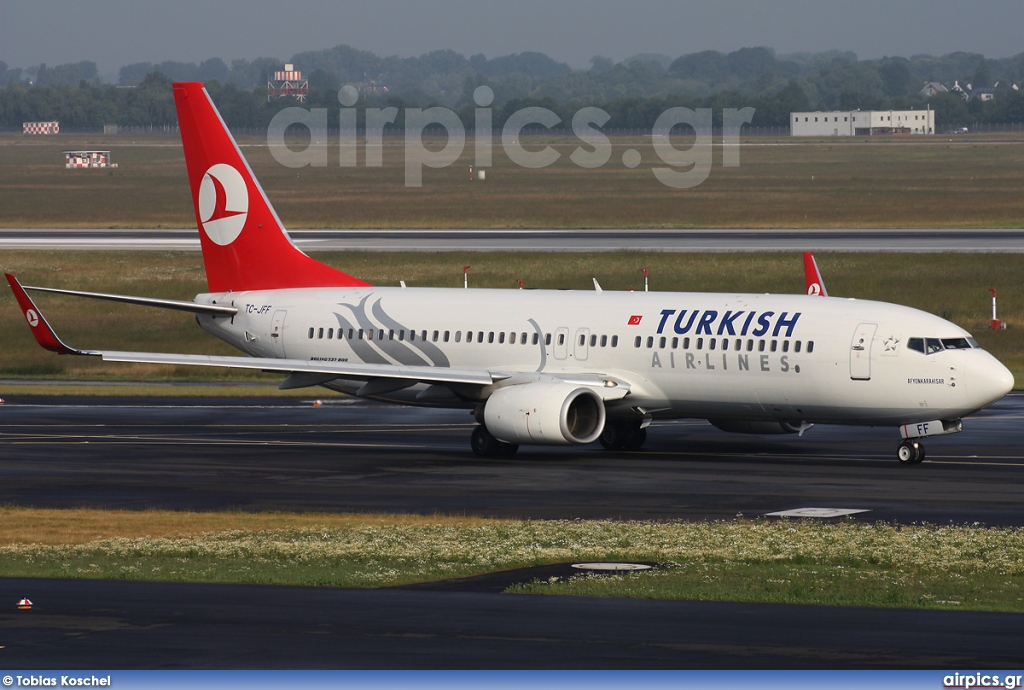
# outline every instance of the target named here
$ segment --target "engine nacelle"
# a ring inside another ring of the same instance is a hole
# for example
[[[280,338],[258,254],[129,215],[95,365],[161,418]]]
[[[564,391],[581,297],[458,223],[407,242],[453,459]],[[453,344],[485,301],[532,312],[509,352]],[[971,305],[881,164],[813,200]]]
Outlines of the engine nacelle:
[[[542,381],[498,388],[486,401],[483,414],[485,427],[494,437],[505,442],[519,444],[553,445],[586,444],[597,440],[604,428],[606,417],[605,406],[600,396],[591,389],[559,381]]]
[[[800,425],[788,422],[759,421],[724,419],[710,419],[709,422],[718,429],[728,432],[735,433],[771,435],[799,433],[801,429]]]

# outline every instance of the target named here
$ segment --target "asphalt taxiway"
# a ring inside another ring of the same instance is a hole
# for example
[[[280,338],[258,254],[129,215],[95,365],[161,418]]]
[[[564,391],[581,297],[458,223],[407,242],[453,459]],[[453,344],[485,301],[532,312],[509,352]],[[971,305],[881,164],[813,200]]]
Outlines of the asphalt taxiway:
[[[894,430],[815,426],[803,436],[751,437],[726,434],[698,421],[654,424],[642,452],[612,453],[593,448],[524,448],[514,457],[481,459],[469,452],[468,438],[473,422],[466,412],[404,408],[334,398],[314,407],[311,399],[51,398],[9,395],[0,409],[0,504],[23,506],[447,513],[546,518],[716,519],[811,507],[863,510],[847,519],[1024,526],[1024,447],[1019,440],[1024,395],[1015,393],[965,421],[963,433],[929,440],[924,464],[906,467],[895,460]],[[0,666],[7,668],[989,668],[1020,667],[1021,616],[1009,614],[546,597],[502,594],[478,580],[420,589],[357,590],[166,583],[0,579]],[[27,595],[37,604],[32,611],[15,611],[14,603]]]

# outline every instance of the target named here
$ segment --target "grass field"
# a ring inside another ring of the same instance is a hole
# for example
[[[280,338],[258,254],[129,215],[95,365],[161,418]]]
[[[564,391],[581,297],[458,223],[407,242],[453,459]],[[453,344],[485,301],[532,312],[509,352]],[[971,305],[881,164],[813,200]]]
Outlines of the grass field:
[[[518,278],[528,287],[592,289],[591,277],[597,277],[605,290],[643,289],[642,268],[649,268],[653,290],[794,293],[803,292],[802,264],[798,254],[542,253],[351,253],[317,253],[316,258],[379,285],[397,285],[400,279],[412,286],[462,286],[462,265],[472,264],[472,286],[514,288]],[[817,259],[831,294],[907,304],[947,318],[969,330],[1024,383],[1024,255],[934,254],[838,254],[818,254]],[[189,300],[206,287],[198,252],[70,252],[14,250],[0,255],[0,270],[17,274],[24,284]],[[233,349],[199,330],[190,314],[37,293],[40,306],[68,344],[81,347],[237,355]],[[180,381],[264,381],[271,385],[277,378],[242,371],[105,363],[89,358],[58,357],[36,346],[8,289],[0,290],[0,343],[0,378]],[[1006,332],[990,331],[990,286],[1000,290],[999,315],[1010,325]]]
[[[180,513],[161,511],[41,510],[0,507],[0,576],[26,576],[197,581],[361,587],[378,587],[449,578],[549,563],[591,561],[643,561],[661,564],[655,572],[611,578],[589,577],[531,583],[511,589],[516,592],[629,596],[634,597],[981,610],[1024,612],[1024,529],[844,522],[737,520],[706,523],[664,522],[483,520],[478,518],[315,514]]]
[[[382,167],[365,167],[362,148],[358,167],[340,168],[337,145],[330,147],[327,167],[291,169],[278,164],[258,136],[242,140],[243,151],[288,228],[758,228],[1021,227],[1024,223],[1024,134],[995,136],[862,138],[811,142],[788,139],[747,139],[741,147],[739,167],[722,167],[722,146],[713,146],[713,166],[707,181],[691,189],[675,190],[658,183],[651,168],[663,166],[648,137],[614,138],[610,162],[594,170],[577,167],[568,156],[581,144],[576,138],[528,137],[523,146],[532,151],[551,145],[562,157],[551,167],[527,170],[512,163],[497,140],[487,181],[469,181],[475,147],[468,141],[460,161],[443,169],[425,169],[422,188],[406,188],[402,138],[385,139]],[[0,227],[72,227],[135,228],[194,227],[194,220],[180,143],[175,136],[59,135],[53,138],[0,135],[0,176],[5,201],[0,207]],[[62,150],[83,147],[110,148],[117,170],[65,170]],[[643,162],[633,170],[621,164],[622,153],[629,149],[639,151]]]

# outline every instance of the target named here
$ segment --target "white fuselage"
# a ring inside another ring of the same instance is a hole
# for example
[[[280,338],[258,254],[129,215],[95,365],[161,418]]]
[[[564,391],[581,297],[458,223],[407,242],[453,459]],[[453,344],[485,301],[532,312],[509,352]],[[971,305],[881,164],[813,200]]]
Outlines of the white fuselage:
[[[991,403],[1012,388],[1012,376],[995,358],[973,344],[960,348],[970,334],[952,323],[913,308],[872,301],[792,295],[368,287],[291,289],[199,295],[196,302],[230,304],[240,310],[234,318],[199,316],[201,327],[251,355],[325,362],[353,362],[481,369],[520,375],[601,374],[629,383],[629,396],[608,405],[609,416],[626,407],[656,417],[689,417],[797,422],[893,425],[962,417]],[[432,396],[424,383],[374,397],[409,403],[471,406],[475,401],[453,396]],[[927,353],[907,347],[918,339],[957,342],[958,348]],[[354,393],[364,382],[335,380],[327,386]]]

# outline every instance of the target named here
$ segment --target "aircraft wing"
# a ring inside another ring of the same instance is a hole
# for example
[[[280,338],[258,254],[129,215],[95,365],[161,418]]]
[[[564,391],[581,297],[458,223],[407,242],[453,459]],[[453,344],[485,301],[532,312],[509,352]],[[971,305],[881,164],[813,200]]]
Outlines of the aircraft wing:
[[[539,375],[487,370],[424,366],[311,361],[307,360],[188,354],[76,349],[63,342],[14,275],[6,274],[12,290],[37,342],[44,348],[58,354],[101,357],[104,361],[235,368],[287,374],[288,378],[279,386],[284,389],[318,385],[338,378],[367,381],[359,394],[372,395],[408,387],[417,383],[488,386],[507,379],[528,379]],[[617,399],[626,395],[630,389],[627,383],[596,374],[577,374],[564,380],[600,390],[603,399]],[[131,302],[161,307],[160,300],[145,301],[149,298],[131,298]],[[99,293],[85,294],[65,290],[65,293],[96,297]],[[104,295],[101,299],[115,297]],[[178,303],[184,307],[190,303]]]

